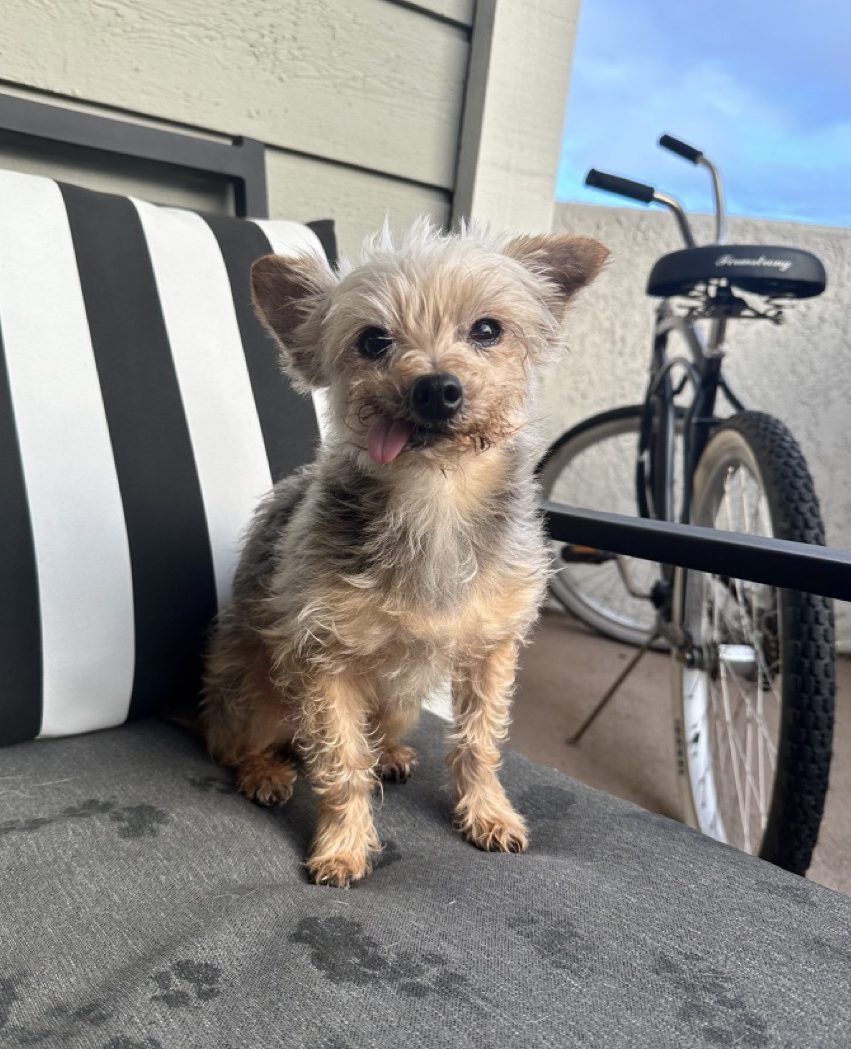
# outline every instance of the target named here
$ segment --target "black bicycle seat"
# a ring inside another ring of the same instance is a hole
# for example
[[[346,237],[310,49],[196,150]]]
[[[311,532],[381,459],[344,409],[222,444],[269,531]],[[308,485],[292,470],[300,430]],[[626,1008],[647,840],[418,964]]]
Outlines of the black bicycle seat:
[[[758,245],[709,245],[681,250],[662,256],[653,267],[647,285],[647,295],[665,297],[688,294],[697,286],[714,280],[727,279],[731,285],[747,292],[778,298],[806,298],[820,295],[826,288],[826,274],[822,262],[810,252],[794,248]]]

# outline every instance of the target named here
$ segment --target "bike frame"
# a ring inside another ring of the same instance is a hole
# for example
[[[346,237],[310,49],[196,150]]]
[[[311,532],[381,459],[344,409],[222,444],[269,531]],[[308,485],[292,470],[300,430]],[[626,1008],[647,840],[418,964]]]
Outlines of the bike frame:
[[[661,301],[656,313],[648,383],[640,432],[635,476],[638,511],[641,517],[688,524],[692,507],[693,480],[697,465],[713,430],[721,421],[716,412],[719,393],[723,394],[729,406],[736,412],[745,407],[731,389],[722,373],[727,317],[711,320],[708,338],[704,340],[693,317],[676,312],[669,299]],[[664,621],[673,623],[673,610],[671,606],[674,565],[661,564],[662,584],[651,597]],[[680,507],[674,506],[674,480],[677,450],[676,439],[679,418],[682,422],[682,467],[683,489]],[[675,401],[687,382],[693,387],[691,402],[684,409]],[[688,355],[669,353],[669,342],[672,335],[678,336],[685,346]],[[684,373],[675,386],[673,377],[678,369]]]
[[[649,377],[640,434],[636,476],[639,516],[687,523],[691,509],[692,481],[697,463],[718,420],[715,411],[719,392],[723,393],[731,407],[738,412],[745,407],[730,388],[722,373],[723,349],[721,344],[726,328],[726,318],[713,319],[709,339],[704,342],[693,320],[674,311],[669,300],[663,300],[656,313]],[[681,507],[673,506],[676,422],[681,410],[683,418],[683,473],[684,487]],[[669,354],[668,345],[672,333],[681,337],[688,351],[688,357]],[[694,387],[692,401],[684,411],[677,406],[676,398],[687,381]],[[684,377],[675,388],[671,375],[678,367],[684,370]]]
[[[746,316],[728,281],[706,287],[700,296],[691,295],[688,306],[677,306],[672,299],[663,299],[656,311],[649,374],[640,429],[635,476],[638,516],[666,522],[688,524],[691,516],[694,476],[701,456],[715,427],[722,421],[717,414],[718,394],[722,394],[733,411],[745,410],[722,374],[728,321]],[[647,185],[592,169],[586,174],[586,184],[647,204],[659,204],[672,213],[687,249],[697,246],[687,214],[679,200]],[[721,245],[727,237],[723,185],[718,167],[700,151],[671,136],[663,134],[658,145],[703,168],[710,175],[714,201],[714,244]],[[674,566],[661,563],[661,579],[650,596],[658,612],[659,630],[679,649],[689,642],[674,623],[672,601]],[[681,423],[683,494],[680,507],[674,506],[674,485],[677,450],[676,436]],[[672,354],[668,346],[672,335],[679,337],[686,351]],[[694,391],[686,407],[676,401],[688,383]],[[619,559],[619,564],[627,589],[638,595]],[[708,321],[709,331],[704,339],[697,322]],[[751,317],[769,315],[750,312]],[[771,319],[779,320],[779,310]]]
[[[639,516],[665,521],[689,523],[695,469],[717,422],[716,407],[719,391],[735,412],[744,408],[723,377],[722,366],[728,319],[723,308],[731,289],[718,286],[707,291],[705,303],[715,307],[706,339],[699,332],[693,310],[678,312],[670,299],[664,299],[656,310],[648,383],[641,426],[635,480]],[[722,244],[727,233],[722,181],[717,167],[701,153],[666,135],[659,144],[705,168],[711,177],[715,208],[715,243]],[[656,202],[671,211],[688,248],[696,244],[685,211],[676,199],[646,186],[642,195],[633,188],[627,191],[646,202]],[[668,622],[672,621],[671,596],[674,567],[662,564],[663,588],[653,598],[658,610]],[[680,507],[673,506],[677,424],[681,415],[683,439],[683,493]],[[683,410],[675,400],[688,382],[694,391],[689,405]],[[678,336],[686,348],[686,355],[669,353],[670,335]],[[673,376],[679,368],[684,376],[674,386]]]

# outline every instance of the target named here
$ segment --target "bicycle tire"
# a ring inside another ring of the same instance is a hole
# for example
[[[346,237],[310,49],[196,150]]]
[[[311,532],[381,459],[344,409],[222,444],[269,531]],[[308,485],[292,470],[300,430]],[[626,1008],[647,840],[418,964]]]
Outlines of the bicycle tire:
[[[711,645],[717,645],[717,678],[713,684],[708,668],[688,668],[674,660],[674,721],[679,777],[686,822],[736,846],[735,811],[728,827],[719,816],[715,829],[708,817],[734,779],[740,823],[750,824],[749,788],[757,806],[755,833],[742,829],[747,851],[801,876],[809,867],[823,814],[831,758],[835,689],[835,642],[832,601],[803,592],[741,584],[736,580],[677,569],[674,578],[674,613],[688,630],[695,628],[697,603],[708,598],[713,623],[709,625],[703,605],[698,628],[707,666],[712,664]],[[734,477],[738,476],[742,512],[747,524],[746,473],[752,473],[754,489],[764,492],[763,509],[751,511],[751,524],[779,538],[824,545],[824,528],[813,482],[800,446],[782,422],[764,413],[742,410],[719,426],[708,441],[695,472],[692,523],[719,525],[715,517],[723,501],[725,515],[732,518]],[[735,744],[736,717],[730,698],[736,700],[745,707],[746,740],[756,735],[757,770],[747,771],[754,743]],[[777,739],[770,786],[766,769],[772,762],[768,729],[775,724]],[[733,599],[740,613],[738,620],[716,610]],[[729,773],[718,773],[725,748],[730,752]],[[723,693],[727,680],[727,700],[710,701],[711,688]],[[756,688],[756,706],[748,705],[748,693]],[[701,720],[701,704],[716,711]],[[714,723],[716,757],[709,756]],[[718,726],[723,720],[727,735],[727,749]],[[747,644],[737,644],[736,630],[746,636]],[[740,772],[735,774],[737,757],[743,757]],[[736,653],[729,668],[726,653]],[[744,806],[739,788],[744,785]]]
[[[635,514],[636,503],[634,479],[635,459],[643,410],[642,404],[634,404],[605,411],[583,421],[564,433],[549,447],[535,470],[545,498],[557,497],[559,481],[577,457],[589,448],[600,445],[611,438],[626,437],[628,443],[634,437],[633,449],[614,452],[611,459],[623,464],[629,472],[625,485],[619,485],[614,497],[623,501],[602,506],[583,491],[569,489],[561,501],[629,514]],[[589,593],[588,580],[598,580],[612,569],[613,562],[596,566],[563,566],[559,563],[549,582],[550,593],[568,611],[596,631],[614,640],[636,646],[644,642],[655,624],[655,610],[649,600],[633,598],[621,581],[621,593],[615,586],[613,602],[618,607],[606,607],[606,602]],[[633,558],[626,558],[631,565],[650,565]],[[564,544],[554,544],[554,561],[558,561],[558,550]],[[658,578],[658,571],[653,568],[654,578]],[[667,649],[663,642],[659,647]]]

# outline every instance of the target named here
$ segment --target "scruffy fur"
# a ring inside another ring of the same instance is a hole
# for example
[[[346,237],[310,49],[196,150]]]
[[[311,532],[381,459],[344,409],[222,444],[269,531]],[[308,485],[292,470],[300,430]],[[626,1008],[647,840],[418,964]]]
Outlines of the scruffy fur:
[[[450,760],[456,823],[463,836],[484,850],[525,850],[528,830],[499,783],[500,745],[506,735],[518,649],[535,618],[545,585],[547,562],[534,482],[533,398],[537,367],[560,350],[566,303],[598,272],[608,252],[592,239],[565,236],[489,237],[468,229],[450,237],[420,221],[397,247],[385,230],[366,247],[362,265],[333,272],[317,256],[266,256],[253,266],[252,283],[258,314],[281,346],[283,365],[300,390],[327,389],[330,427],[315,462],[274,487],[255,512],[236,577],[232,603],[215,624],[206,665],[203,728],[212,757],[235,770],[238,789],[262,804],[285,803],[302,766],[320,799],[320,813],[307,867],[314,882],[343,886],[368,874],[371,854],[380,848],[370,807],[378,778],[405,781],[417,761],[405,738],[417,719],[423,698],[451,678],[454,719]],[[456,417],[435,429],[412,422],[409,392],[416,378],[439,372],[459,377],[464,403]],[[412,427],[409,444],[394,460],[382,465],[367,453],[370,428],[382,417]],[[357,341],[368,327],[386,330],[393,343],[381,359],[367,359]],[[497,321],[502,333],[495,344],[483,348],[470,340],[472,327],[481,317]]]

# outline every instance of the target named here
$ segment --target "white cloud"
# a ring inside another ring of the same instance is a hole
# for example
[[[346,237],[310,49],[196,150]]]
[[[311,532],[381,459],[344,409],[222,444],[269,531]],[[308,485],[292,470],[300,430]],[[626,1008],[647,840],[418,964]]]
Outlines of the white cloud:
[[[814,67],[812,26],[797,52],[795,39],[788,39],[788,54],[774,53],[774,68],[752,39],[750,47],[705,48],[699,60],[699,20],[694,23],[695,40],[677,40],[659,33],[659,27],[641,28],[634,7],[617,0],[594,0],[586,8],[608,7],[609,19],[602,19],[599,8],[589,32],[583,13],[569,101],[559,185],[559,197],[604,203],[602,194],[580,186],[586,168],[594,166],[654,184],[680,195],[690,209],[708,210],[710,202],[708,183],[686,163],[655,148],[656,137],[665,130],[693,143],[719,162],[727,178],[731,212],[851,226],[851,84],[843,93],[836,82],[838,49],[826,40],[823,49],[829,77]],[[611,15],[619,10],[624,17],[614,22]]]

